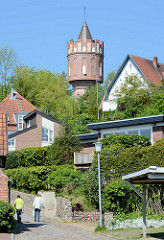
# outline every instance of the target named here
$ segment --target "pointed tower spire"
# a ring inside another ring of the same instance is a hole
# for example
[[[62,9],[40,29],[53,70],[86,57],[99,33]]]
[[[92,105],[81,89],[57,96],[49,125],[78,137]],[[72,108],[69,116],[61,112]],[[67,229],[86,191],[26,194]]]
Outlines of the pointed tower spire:
[[[87,39],[91,39],[92,41],[92,38],[87,24],[85,20],[81,29],[81,31],[78,38],[79,39],[83,40],[82,41],[82,42],[86,42]]]

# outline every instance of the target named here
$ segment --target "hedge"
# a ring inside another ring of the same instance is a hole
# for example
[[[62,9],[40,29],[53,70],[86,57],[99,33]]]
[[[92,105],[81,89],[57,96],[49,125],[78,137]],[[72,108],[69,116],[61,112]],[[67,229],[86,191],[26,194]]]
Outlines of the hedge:
[[[0,232],[5,232],[14,228],[16,224],[15,220],[14,219],[14,215],[15,211],[14,207],[13,207],[8,203],[6,203],[2,201],[0,201]]]
[[[158,140],[156,144],[152,146],[140,147],[135,147],[124,149],[119,149],[116,154],[116,152],[113,153],[109,147],[105,147],[102,151],[100,155],[101,163],[101,167],[102,171],[108,180],[112,177],[116,177],[114,178],[120,177],[131,172],[138,171],[147,167],[152,166],[164,167],[164,139],[160,139],[162,140]]]
[[[5,171],[5,172],[10,179],[12,179],[12,188],[22,191],[29,192],[36,192],[43,189],[48,189],[48,184],[47,180],[50,173],[56,170],[57,168],[57,167],[53,165],[51,166],[42,166],[32,167],[28,168],[22,167],[15,169],[9,169]]]
[[[27,167],[36,166],[40,166],[44,165],[44,166],[52,164],[49,159],[47,155],[47,148],[45,147],[28,147],[30,148],[26,148],[19,150],[17,150],[8,154],[6,164],[6,169],[11,169],[19,167]]]

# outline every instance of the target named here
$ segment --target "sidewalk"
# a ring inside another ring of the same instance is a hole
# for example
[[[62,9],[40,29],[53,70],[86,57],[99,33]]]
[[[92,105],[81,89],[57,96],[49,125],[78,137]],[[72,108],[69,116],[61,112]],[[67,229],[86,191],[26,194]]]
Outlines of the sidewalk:
[[[0,233],[0,240],[13,240],[13,234],[11,233]]]

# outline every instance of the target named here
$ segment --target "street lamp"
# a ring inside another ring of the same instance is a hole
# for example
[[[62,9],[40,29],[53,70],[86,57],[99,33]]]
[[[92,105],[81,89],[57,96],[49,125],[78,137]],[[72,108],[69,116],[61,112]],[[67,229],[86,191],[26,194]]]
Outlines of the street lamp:
[[[102,211],[101,196],[101,185],[100,170],[100,154],[102,147],[102,143],[100,142],[96,142],[95,145],[96,151],[98,154],[98,173],[99,187],[99,205],[100,219],[100,227],[102,227]]]

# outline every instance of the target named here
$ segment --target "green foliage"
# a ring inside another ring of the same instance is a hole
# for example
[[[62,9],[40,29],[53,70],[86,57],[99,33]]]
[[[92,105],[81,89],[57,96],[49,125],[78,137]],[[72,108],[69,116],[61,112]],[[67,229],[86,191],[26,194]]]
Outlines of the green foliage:
[[[6,165],[6,169],[10,169],[18,167],[28,167],[35,166],[50,165],[52,164],[48,158],[47,155],[47,148],[45,147],[28,147],[30,148],[26,148],[12,152],[9,153],[7,157]]]
[[[164,84],[162,81],[162,85],[155,85],[149,84],[143,79],[138,78],[138,76],[133,74],[134,75],[127,76],[126,81],[127,82],[123,82],[119,89],[116,89],[115,93],[113,95],[115,99],[114,101],[117,103],[117,109],[114,111],[110,111],[107,113],[104,113],[108,120],[118,120],[130,118],[148,116],[162,114],[164,113]]]
[[[53,73],[47,70],[36,70],[32,67],[31,69],[26,66],[20,66],[16,68],[15,73],[12,77],[11,80],[14,89],[20,93],[24,97],[38,108],[45,113],[62,121],[63,118],[67,116],[72,116],[78,112],[78,106],[76,101],[72,98],[68,90],[69,85],[66,79],[66,74],[61,74]]]
[[[93,86],[94,85],[89,85],[87,88],[85,94],[80,97],[78,103],[79,101],[80,109],[80,113],[85,113],[89,115],[92,115],[96,120],[98,115],[98,110],[100,102],[102,101],[103,95],[104,94],[102,86],[98,85],[98,88],[97,85]],[[97,93],[98,95],[98,106],[97,103]]]
[[[57,167],[52,165],[53,166],[46,166],[28,167],[30,168],[22,167],[14,169],[9,169],[5,171],[5,172],[10,179],[12,179],[12,186],[14,189],[21,190],[27,192],[33,192],[31,191],[37,192],[40,190],[44,189],[48,189],[48,183],[47,181],[49,174],[57,169]]]
[[[138,135],[109,135],[108,137],[101,140],[103,144],[102,146],[102,150],[100,154],[101,164],[101,170],[104,175],[105,180],[108,182],[111,178],[121,176],[124,172],[124,167],[126,172],[131,166],[131,170],[135,171],[140,163],[135,163],[135,158],[138,153],[139,152],[141,147],[149,146],[150,144],[149,138],[147,137],[142,136]],[[134,150],[135,154],[131,157],[131,152],[134,148],[135,149],[137,150]],[[98,162],[97,161],[97,154],[94,154],[94,161]],[[123,154],[127,155],[125,160]],[[127,157],[128,153],[129,153],[130,156]],[[127,153],[128,148],[129,150],[130,148],[129,152]]]
[[[75,115],[68,119],[70,125],[72,126],[75,133],[76,134],[82,134],[87,133],[90,131],[87,128],[87,124],[95,122],[96,120],[93,115],[84,114],[83,112],[83,114]]]
[[[164,159],[164,139],[160,139],[162,140],[158,140],[156,144],[152,146],[140,147],[139,146],[118,150],[114,152],[111,152],[110,149],[105,147],[102,151],[100,155],[101,161],[101,168],[107,182],[111,178],[115,178],[120,177],[125,174],[143,169],[150,166],[156,166],[163,167]]]
[[[15,69],[17,60],[15,52],[12,48],[5,47],[1,47],[0,50],[0,103],[9,93],[11,88],[11,84],[9,76],[11,75],[14,70]]]
[[[79,186],[80,180],[82,176],[82,173],[79,171],[74,171],[74,167],[72,166],[63,166],[59,168],[56,171],[51,173],[48,178],[48,183],[49,183],[51,187],[55,187],[55,191],[58,193],[64,190],[63,189],[65,186],[67,189],[67,194],[69,194]]]
[[[84,189],[84,193],[88,202],[89,205],[96,209],[100,208],[99,207],[99,202],[98,181],[98,171],[97,164],[94,162],[92,166],[89,170],[89,171],[84,174],[84,184],[85,188]]]
[[[64,123],[59,137],[56,137],[53,144],[49,147],[48,153],[50,161],[57,165],[68,164],[73,164],[74,155],[74,151],[75,152],[79,151],[81,147],[79,144],[79,140],[74,134],[72,127],[68,122],[66,119]]]
[[[112,145],[122,145],[124,149],[125,148],[128,148],[136,146],[136,147],[140,147],[149,146],[150,144],[149,138],[139,135],[135,134],[137,135],[114,135],[112,134],[105,138],[100,141],[104,144],[102,146],[103,148],[107,146],[110,147]]]
[[[14,228],[16,224],[14,220],[15,209],[8,203],[6,203],[2,201],[0,201],[0,232],[5,232]]]
[[[141,205],[141,200],[131,187],[127,185],[121,179],[117,179],[115,180],[111,180],[105,187],[103,193],[103,205],[104,211],[111,211],[116,212],[114,213],[121,212],[126,213],[134,211],[141,208],[142,204]],[[134,200],[135,198],[135,202]]]

